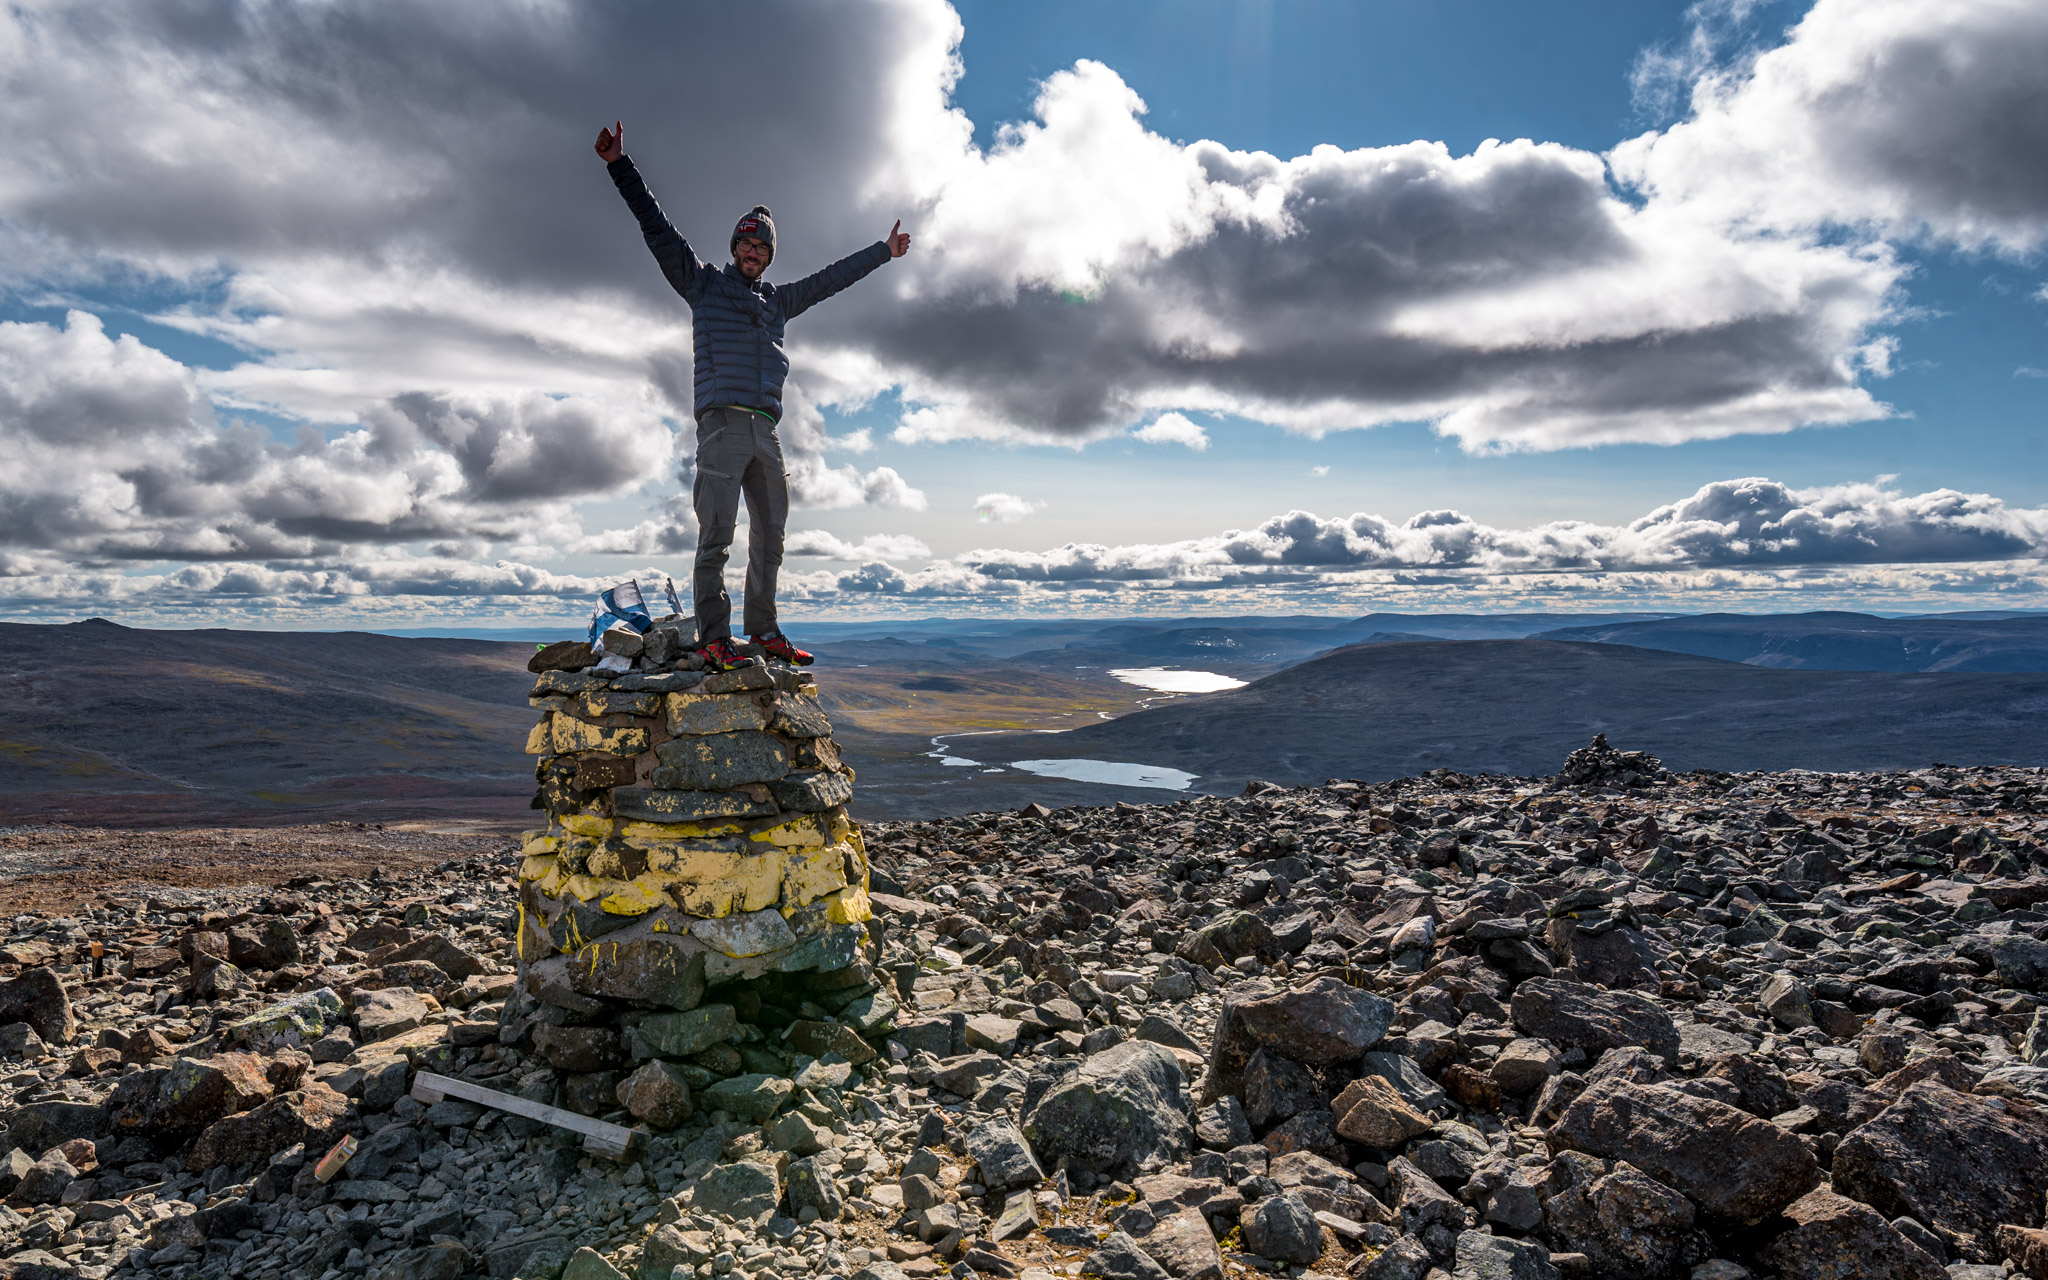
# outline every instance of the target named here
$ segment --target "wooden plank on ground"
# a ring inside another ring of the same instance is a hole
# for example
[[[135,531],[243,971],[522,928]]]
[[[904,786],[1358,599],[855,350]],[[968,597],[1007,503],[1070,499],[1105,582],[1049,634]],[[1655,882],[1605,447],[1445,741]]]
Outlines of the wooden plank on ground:
[[[646,1140],[646,1133],[489,1088],[464,1080],[428,1072],[417,1072],[410,1092],[415,1099],[427,1105],[452,1097],[580,1133],[585,1149],[622,1162],[631,1158]]]

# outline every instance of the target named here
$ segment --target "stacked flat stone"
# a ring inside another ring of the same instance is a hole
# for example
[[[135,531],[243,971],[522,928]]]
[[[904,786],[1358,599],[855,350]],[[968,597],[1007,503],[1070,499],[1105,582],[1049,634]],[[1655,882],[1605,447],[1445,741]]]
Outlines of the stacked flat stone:
[[[524,836],[517,951],[524,989],[535,999],[590,1014],[595,999],[623,1009],[692,1009],[708,985],[809,971],[865,969],[868,863],[859,831],[844,813],[854,775],[840,760],[812,675],[756,658],[755,665],[724,673],[663,669],[608,672],[597,669],[541,670],[529,701],[542,712],[525,750],[539,757],[535,806],[550,815],[547,826]]]

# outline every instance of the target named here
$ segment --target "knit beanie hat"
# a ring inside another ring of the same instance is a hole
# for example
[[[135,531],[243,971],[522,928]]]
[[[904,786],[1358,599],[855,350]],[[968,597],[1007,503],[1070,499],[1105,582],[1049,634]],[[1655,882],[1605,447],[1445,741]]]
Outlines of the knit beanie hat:
[[[729,251],[736,247],[738,240],[743,237],[751,237],[760,240],[767,246],[772,261],[776,244],[775,229],[770,212],[766,206],[757,204],[737,222],[729,242]]]

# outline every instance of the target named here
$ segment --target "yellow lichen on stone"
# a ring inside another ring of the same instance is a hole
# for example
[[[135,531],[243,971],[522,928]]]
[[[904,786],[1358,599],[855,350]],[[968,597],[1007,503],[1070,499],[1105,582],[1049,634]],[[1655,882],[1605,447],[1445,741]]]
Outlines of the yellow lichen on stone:
[[[669,904],[670,899],[661,877],[649,873],[630,881],[615,882],[619,887],[604,895],[600,901],[601,909],[610,914],[636,916]]]
[[[569,814],[558,817],[556,821],[564,830],[575,835],[600,840],[608,837],[612,831],[612,821],[607,818],[586,814]]]
[[[573,869],[565,864],[562,858],[553,859],[553,866],[540,878],[532,882],[537,892],[546,897],[553,897],[559,894],[570,875],[574,874]]]
[[[776,905],[782,889],[784,857],[780,851],[729,853],[699,852],[690,853],[678,872],[662,874],[677,905],[689,915],[720,919],[736,910],[755,911]]]
[[[560,841],[557,855],[560,866],[565,869],[565,873],[580,873],[585,869],[591,854],[602,847],[600,842],[586,838],[571,836]]]
[[[544,755],[552,753],[552,742],[551,723],[555,714],[551,712],[541,717],[529,734],[524,749],[526,754]]]
[[[764,729],[772,717],[772,711],[761,704],[757,697],[744,694],[705,694],[680,692],[666,695],[665,707],[669,732],[678,735],[696,735]]]
[[[644,849],[647,868],[679,880],[693,880],[704,874],[716,879],[716,873],[704,872],[705,867],[728,867],[733,859],[749,856],[750,852],[737,837],[720,841],[664,842],[639,845]]]
[[[863,923],[872,918],[872,909],[865,889],[850,886],[823,900],[826,905],[825,916],[828,921],[835,924],[848,924]]]
[[[518,959],[522,962],[530,963],[545,957],[552,949],[552,941],[534,916],[530,915],[523,901],[518,907],[517,928],[515,944]]]
[[[551,737],[555,753],[599,752],[616,755],[630,755],[642,753],[650,748],[649,730],[638,727],[608,728],[591,724],[557,713],[552,718]]]
[[[524,857],[518,879],[523,882],[541,880],[548,876],[557,867],[558,859],[553,853],[529,854]]]
[[[594,876],[610,878],[626,878],[623,864],[619,851],[608,846],[601,846],[591,851],[586,860],[586,865],[589,873]]]
[[[787,849],[820,847],[828,843],[827,833],[819,815],[802,814],[751,833],[749,839]]]
[[[654,843],[714,838],[744,834],[745,828],[740,822],[728,820],[708,822],[688,823],[657,823],[638,821],[626,822],[621,829],[621,834],[630,841],[648,842],[634,847],[647,847]]]
[[[832,845],[813,851],[787,853],[782,883],[781,906],[785,913],[846,887],[847,882],[845,871],[847,856],[850,851],[845,845]]]
[[[558,839],[544,831],[536,830],[522,833],[521,851],[523,856],[528,857],[544,856],[557,851]]]
[[[619,714],[650,716],[657,714],[661,705],[661,695],[652,693],[624,693],[613,690],[590,690],[580,695],[580,704],[585,713],[592,716]]]
[[[565,877],[556,888],[556,896],[572,896],[581,901],[587,902],[610,890],[607,886],[618,882],[609,882],[584,874],[573,874]]]

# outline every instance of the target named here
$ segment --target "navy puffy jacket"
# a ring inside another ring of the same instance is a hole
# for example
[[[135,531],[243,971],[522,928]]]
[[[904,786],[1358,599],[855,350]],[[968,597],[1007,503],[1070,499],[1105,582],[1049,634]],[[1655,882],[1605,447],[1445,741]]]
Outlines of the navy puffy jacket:
[[[762,410],[779,421],[788,362],[783,346],[785,322],[847,287],[891,259],[887,245],[880,241],[805,278],[780,286],[746,280],[731,263],[718,269],[699,259],[669,222],[628,156],[607,164],[614,182],[639,222],[646,241],[668,281],[692,308],[694,353],[694,414],[701,415],[710,408],[734,405]]]

